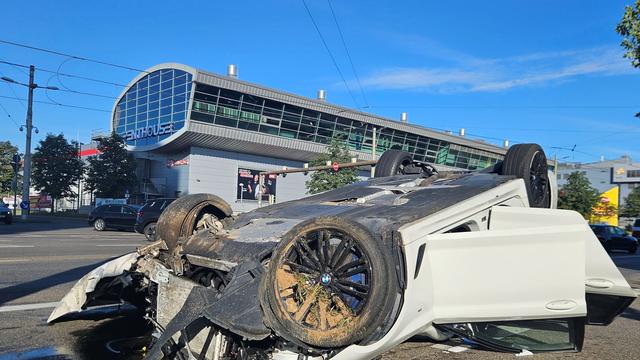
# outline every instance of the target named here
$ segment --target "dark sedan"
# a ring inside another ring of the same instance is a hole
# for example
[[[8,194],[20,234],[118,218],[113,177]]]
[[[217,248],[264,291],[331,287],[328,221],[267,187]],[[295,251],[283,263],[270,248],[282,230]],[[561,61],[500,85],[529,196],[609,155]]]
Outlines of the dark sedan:
[[[11,211],[8,206],[4,205],[1,201],[0,203],[0,221],[4,222],[6,224],[11,224],[13,219]]]
[[[624,229],[614,226],[606,224],[595,224],[590,226],[603,246],[607,251],[618,250],[625,250],[632,254],[635,254],[638,248],[638,241],[635,237],[628,235]]]
[[[175,198],[160,198],[147,201],[140,209],[139,209],[134,229],[138,233],[144,234],[148,241],[155,241],[155,234],[156,224],[162,212],[169,204],[175,200]]]
[[[136,220],[137,212],[140,206],[136,205],[111,204],[109,205],[102,205],[95,208],[90,214],[88,218],[89,224],[94,227],[95,230],[100,231],[111,228],[112,229],[133,230]]]

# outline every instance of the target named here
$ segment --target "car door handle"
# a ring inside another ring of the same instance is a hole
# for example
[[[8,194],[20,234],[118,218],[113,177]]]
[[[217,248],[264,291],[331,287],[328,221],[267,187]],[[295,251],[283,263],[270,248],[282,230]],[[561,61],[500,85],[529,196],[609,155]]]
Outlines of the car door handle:
[[[550,302],[546,305],[547,310],[561,311],[565,311],[574,309],[577,305],[577,303],[571,300],[558,300]]]
[[[592,288],[601,289],[611,288],[614,284],[610,281],[605,279],[588,279],[585,281],[585,285]]]

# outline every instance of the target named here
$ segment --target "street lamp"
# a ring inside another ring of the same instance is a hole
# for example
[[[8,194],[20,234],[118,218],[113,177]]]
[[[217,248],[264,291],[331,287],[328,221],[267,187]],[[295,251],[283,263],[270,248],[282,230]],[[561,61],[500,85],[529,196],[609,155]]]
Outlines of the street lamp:
[[[34,82],[35,67],[31,64],[29,74],[29,83],[27,84],[19,82],[7,77],[1,77],[0,79],[7,82],[24,86],[28,88],[28,105],[26,119],[26,138],[24,159],[23,180],[23,193],[22,191],[23,202],[26,201],[27,203],[26,209],[23,209],[21,217],[25,221],[29,212],[28,202],[29,198],[31,165],[31,139],[33,127],[32,122],[33,94],[33,90],[37,88],[41,88],[49,90],[60,90],[56,87],[52,86],[40,86]],[[36,127],[36,133],[38,133],[38,129]]]

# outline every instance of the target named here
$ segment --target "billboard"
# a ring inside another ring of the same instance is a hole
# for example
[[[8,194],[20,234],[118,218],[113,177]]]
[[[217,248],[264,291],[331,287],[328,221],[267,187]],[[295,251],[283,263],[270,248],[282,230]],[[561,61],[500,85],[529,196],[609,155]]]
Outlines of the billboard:
[[[593,207],[591,216],[589,220],[592,223],[604,223],[615,226],[618,226],[619,192],[619,187],[615,186],[599,195],[599,202]]]
[[[259,191],[259,173],[263,170],[255,170],[242,168],[238,168],[237,187],[237,200],[257,200],[260,193],[262,194],[262,201],[268,201],[270,195],[276,196],[276,183],[277,175],[269,175],[265,176],[264,183],[262,191]]]

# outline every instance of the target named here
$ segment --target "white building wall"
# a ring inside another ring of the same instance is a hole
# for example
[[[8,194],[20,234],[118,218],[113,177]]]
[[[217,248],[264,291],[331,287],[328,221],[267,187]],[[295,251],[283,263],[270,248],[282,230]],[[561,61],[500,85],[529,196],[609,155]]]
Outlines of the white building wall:
[[[242,212],[254,209],[258,204],[256,200],[237,200],[237,180],[238,168],[243,168],[255,170],[276,170],[281,169],[285,166],[290,168],[303,167],[303,163],[294,161],[273,158],[197,147],[191,147],[189,159],[188,190],[189,194],[202,193],[211,193],[219,196],[229,203],[235,212]],[[278,176],[276,183],[276,198],[278,203],[300,198],[306,195],[305,181],[309,178],[303,174],[289,174],[285,177]]]

